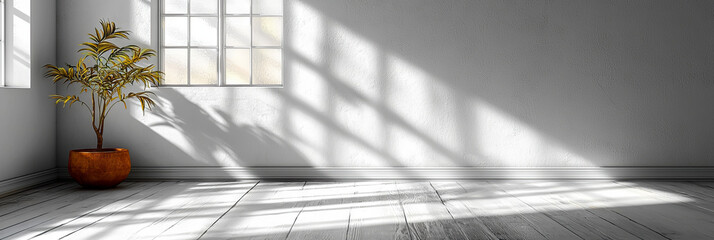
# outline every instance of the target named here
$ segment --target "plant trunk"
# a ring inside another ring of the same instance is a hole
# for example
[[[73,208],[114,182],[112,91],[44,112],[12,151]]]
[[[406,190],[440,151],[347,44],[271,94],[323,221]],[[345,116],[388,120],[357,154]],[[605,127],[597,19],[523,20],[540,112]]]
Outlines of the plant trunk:
[[[101,133],[97,132],[94,133],[96,133],[97,141],[97,149],[102,149],[103,145],[103,137]]]

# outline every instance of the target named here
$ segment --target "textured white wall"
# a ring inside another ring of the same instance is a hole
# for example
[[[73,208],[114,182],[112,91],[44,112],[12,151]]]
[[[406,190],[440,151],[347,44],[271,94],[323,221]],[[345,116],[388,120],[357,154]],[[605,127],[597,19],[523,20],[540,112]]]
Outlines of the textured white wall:
[[[333,166],[356,167],[379,166],[524,166],[714,166],[714,107],[714,1],[639,0],[635,1],[603,0],[593,1],[413,0],[285,0],[285,87],[280,89],[244,88],[161,88],[157,92],[164,107],[143,116],[137,108],[116,111],[107,123],[106,145],[130,148],[135,166]],[[58,62],[72,62],[77,58],[76,49],[100,18],[110,19],[135,32],[135,39],[147,46],[156,46],[156,0],[59,0]],[[67,150],[93,146],[94,137],[85,114],[79,108],[59,113],[58,165],[65,165]]]
[[[13,81],[13,86],[30,88],[0,88],[0,181],[48,169],[55,167],[56,162],[55,157],[55,107],[53,102],[48,99],[48,95],[55,93],[55,88],[48,80],[43,77],[44,71],[42,65],[55,62],[55,17],[56,9],[54,0],[14,0],[6,2],[14,20],[12,33],[8,33],[8,38],[13,39],[15,47],[8,48],[7,56],[11,62],[11,66],[15,71],[10,72],[8,77]],[[23,34],[31,34],[31,37]]]

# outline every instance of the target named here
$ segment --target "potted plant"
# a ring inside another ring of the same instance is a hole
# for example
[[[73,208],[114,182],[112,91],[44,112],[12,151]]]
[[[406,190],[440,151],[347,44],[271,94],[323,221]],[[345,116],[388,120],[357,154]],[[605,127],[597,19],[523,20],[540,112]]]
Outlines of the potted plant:
[[[47,70],[46,76],[52,78],[53,83],[77,87],[71,88],[79,92],[75,95],[50,95],[56,104],[62,103],[63,108],[78,103],[85,107],[90,112],[92,127],[96,136],[96,149],[79,149],[70,151],[68,169],[72,178],[82,186],[96,188],[106,188],[116,186],[128,176],[131,166],[129,153],[127,149],[119,148],[104,148],[103,143],[106,117],[117,103],[127,109],[127,100],[133,99],[139,102],[143,111],[150,109],[156,104],[150,97],[154,94],[146,89],[159,84],[163,78],[163,73],[154,69],[154,65],[142,63],[157,54],[154,50],[140,47],[135,45],[117,46],[113,41],[120,39],[129,39],[129,32],[118,29],[114,22],[100,21],[101,28],[88,35],[91,41],[82,43],[79,51],[82,55],[74,66],[68,64],[64,67],[58,67],[50,64],[44,65]],[[143,85],[143,91],[133,92],[125,88],[136,84]]]

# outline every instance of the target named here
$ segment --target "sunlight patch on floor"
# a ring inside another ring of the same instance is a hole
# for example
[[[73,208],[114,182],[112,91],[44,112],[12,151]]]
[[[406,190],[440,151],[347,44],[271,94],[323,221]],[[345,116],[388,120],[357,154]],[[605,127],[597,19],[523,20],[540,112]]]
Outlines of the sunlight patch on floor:
[[[432,223],[450,224],[455,220],[474,221],[472,219],[507,216],[515,217],[542,214],[558,216],[567,212],[584,212],[586,217],[588,211],[619,211],[628,207],[642,211],[667,205],[691,204],[696,201],[680,194],[649,188],[632,182],[598,181],[504,181],[436,181],[428,182],[410,181],[314,182],[302,183],[268,182],[257,184],[249,182],[211,182],[161,183],[152,187],[151,194],[138,193],[109,203],[97,205],[96,201],[78,202],[75,208],[83,210],[65,216],[70,218],[53,218],[34,229],[22,232],[12,238],[25,239],[49,231],[40,237],[49,239],[57,238],[67,235],[75,239],[85,238],[89,239],[110,234],[117,236],[124,232],[131,232],[135,238],[160,235],[170,238],[184,234],[200,234],[206,230],[194,227],[216,225],[210,236],[240,236],[247,237],[272,235],[276,228],[298,234],[319,231],[341,231],[347,228],[350,221],[357,221],[360,228],[395,226],[403,224],[406,218],[409,224]],[[121,191],[136,191],[129,186]],[[221,218],[229,209],[232,213]]]

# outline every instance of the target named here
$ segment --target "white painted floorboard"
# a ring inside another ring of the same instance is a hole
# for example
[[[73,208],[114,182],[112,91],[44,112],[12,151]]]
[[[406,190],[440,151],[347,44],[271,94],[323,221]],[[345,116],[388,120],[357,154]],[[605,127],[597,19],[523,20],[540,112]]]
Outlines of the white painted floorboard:
[[[52,183],[0,198],[0,239],[398,239],[402,240],[429,239],[714,239],[714,182],[606,181],[540,181],[376,181],[344,182],[264,182],[252,181],[230,182],[127,182],[114,189],[100,190],[84,189],[71,182]]]

